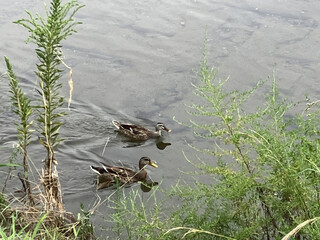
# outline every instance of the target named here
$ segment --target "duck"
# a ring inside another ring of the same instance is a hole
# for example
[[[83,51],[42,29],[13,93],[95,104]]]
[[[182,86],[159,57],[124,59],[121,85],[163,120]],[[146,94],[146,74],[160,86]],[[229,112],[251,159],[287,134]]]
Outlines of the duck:
[[[141,157],[139,161],[139,170],[137,171],[133,170],[133,169],[121,166],[112,166],[101,162],[101,166],[90,166],[93,171],[98,174],[97,187],[98,190],[112,186],[118,183],[118,184],[122,185],[141,181],[142,182],[146,180],[147,176],[147,172],[144,168],[148,165],[157,168],[159,167],[148,157]]]
[[[157,138],[163,136],[162,130],[163,131],[171,132],[171,130],[166,127],[163,123],[159,122],[157,123],[155,127],[155,131],[153,131],[139,125],[128,123],[122,123],[118,121],[114,120],[112,122],[114,126],[118,129],[118,131],[131,138],[132,139],[144,141],[150,138]]]

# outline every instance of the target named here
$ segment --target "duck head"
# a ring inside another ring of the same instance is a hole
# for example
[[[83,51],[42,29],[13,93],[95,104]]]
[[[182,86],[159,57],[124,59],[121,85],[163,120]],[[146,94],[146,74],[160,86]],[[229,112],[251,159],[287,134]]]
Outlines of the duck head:
[[[158,166],[153,162],[152,161],[149,157],[142,157],[139,162],[139,168],[142,169],[146,166],[149,165],[153,167],[158,168]]]
[[[162,135],[161,131],[163,130],[169,132],[171,132],[171,130],[166,127],[163,123],[159,122],[158,122],[155,128],[157,132],[159,132],[160,137]]]

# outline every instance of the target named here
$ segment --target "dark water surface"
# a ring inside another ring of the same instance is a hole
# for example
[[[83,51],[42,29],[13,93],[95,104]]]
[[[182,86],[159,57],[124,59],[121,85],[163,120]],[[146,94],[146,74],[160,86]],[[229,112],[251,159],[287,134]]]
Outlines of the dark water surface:
[[[320,5],[319,1],[279,0],[260,1],[256,0],[238,1],[221,0],[167,1],[125,1],[121,0],[113,1],[91,0],[93,1],[79,1],[87,5],[76,14],[76,19],[84,24],[77,26],[78,32],[62,43],[66,63],[72,67],[74,84],[73,101],[61,133],[67,139],[59,148],[57,156],[59,163],[58,168],[67,209],[76,213],[81,202],[88,206],[92,206],[96,199],[95,176],[88,167],[101,161],[108,163],[123,163],[130,166],[135,166],[141,156],[147,156],[157,161],[159,168],[148,168],[149,175],[154,181],[162,182],[160,187],[165,190],[176,183],[180,174],[179,170],[189,170],[193,168],[185,161],[182,151],[193,156],[193,152],[184,142],[195,143],[202,141],[194,137],[191,130],[180,126],[172,119],[175,115],[180,121],[187,118],[184,105],[195,100],[190,82],[195,80],[192,70],[198,67],[201,57],[202,45],[206,27],[208,32],[208,53],[209,63],[218,66],[221,77],[232,76],[228,86],[232,89],[243,90],[253,86],[258,79],[264,79],[271,74],[275,63],[277,64],[277,77],[281,93],[292,100],[302,100],[307,92],[312,100],[316,100],[319,95],[320,83],[319,79],[320,73],[320,40],[319,19]],[[0,57],[8,56],[26,93],[32,96],[36,96],[34,89],[37,80],[34,75],[35,63],[34,45],[24,43],[28,35],[26,30],[11,22],[26,16],[24,9],[43,14],[43,2],[21,0],[12,2],[0,0]],[[153,140],[134,147],[117,135],[111,123],[113,119],[135,122],[153,128],[156,122],[162,121],[173,131],[164,140],[172,144],[163,150],[158,149]],[[12,150],[12,145],[16,140],[13,122],[15,118],[11,111],[6,79],[0,78],[1,101],[0,110],[0,162],[7,162]],[[41,160],[45,155],[35,139],[30,149],[30,157],[39,169],[42,165]],[[247,107],[254,109],[263,95],[259,92]],[[10,187],[20,187],[19,181],[14,177],[10,182]],[[98,193],[103,199],[113,190],[102,190]],[[1,59],[0,66],[0,73],[5,73],[5,64]],[[97,225],[104,225],[99,215],[96,220]],[[67,97],[68,91],[67,85],[62,91]],[[67,70],[63,79],[67,84],[68,76]],[[102,157],[102,151],[107,140],[109,141]],[[1,172],[1,182],[6,174]],[[205,143],[208,147],[212,143]]]

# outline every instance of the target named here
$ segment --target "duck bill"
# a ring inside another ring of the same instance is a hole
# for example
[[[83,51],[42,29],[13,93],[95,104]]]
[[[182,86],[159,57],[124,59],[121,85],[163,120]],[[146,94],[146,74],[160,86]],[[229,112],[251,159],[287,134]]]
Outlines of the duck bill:
[[[153,162],[151,160],[149,165],[154,166],[152,167],[158,168],[158,165],[157,165]]]
[[[165,127],[164,130],[170,133],[171,131],[172,130]]]

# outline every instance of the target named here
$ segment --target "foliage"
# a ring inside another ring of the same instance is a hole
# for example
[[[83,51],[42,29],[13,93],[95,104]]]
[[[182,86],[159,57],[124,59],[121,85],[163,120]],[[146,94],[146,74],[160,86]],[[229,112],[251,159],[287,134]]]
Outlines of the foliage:
[[[60,94],[59,90],[62,86],[60,79],[62,71],[59,66],[62,62],[61,41],[74,33],[74,26],[80,23],[74,21],[73,16],[84,5],[79,5],[76,0],[73,0],[62,5],[60,0],[52,0],[50,7],[46,12],[46,19],[42,18],[38,13],[35,17],[28,11],[26,11],[30,19],[21,19],[15,22],[28,30],[30,34],[28,40],[34,43],[38,46],[35,50],[39,63],[36,65],[37,69],[36,74],[39,79],[39,84],[40,90],[38,90],[40,97],[39,105],[35,106],[37,113],[38,131],[43,137],[38,139],[47,150],[47,158],[45,162],[45,169],[43,173],[42,180],[46,193],[45,195],[48,203],[49,208],[57,208],[62,209],[61,191],[57,172],[55,166],[57,163],[54,154],[55,149],[62,140],[59,136],[59,130],[62,125],[60,118],[66,114],[59,109],[62,107],[64,99]],[[24,133],[25,140],[23,147],[24,152],[26,155],[26,147],[29,143],[30,138],[29,129],[30,123],[28,121],[33,109],[30,105],[30,101],[22,92],[19,86],[8,59],[6,57],[6,61],[9,74],[12,97],[12,101],[16,108],[16,113],[21,117],[21,127],[18,127],[18,131]],[[26,181],[27,183],[27,168],[25,168]],[[26,160],[23,165],[26,166]]]
[[[0,229],[0,233],[1,239],[8,240],[24,239],[28,240],[35,239],[39,239],[38,235],[40,231],[39,230],[41,226],[47,215],[46,214],[39,218],[39,220],[33,229],[33,231],[29,231],[26,229],[30,226],[28,224],[23,226],[22,228],[20,225],[19,218],[14,212],[11,216],[11,226],[6,228],[7,227],[1,227]]]
[[[28,185],[27,192],[30,201],[30,206],[23,206],[19,209],[15,211],[1,194],[0,199],[1,219],[0,236],[4,239],[65,239],[71,236],[81,239],[87,239],[93,235],[93,230],[87,214],[85,217],[81,216],[78,221],[67,214],[63,209],[61,193],[58,176],[55,166],[56,162],[54,155],[54,150],[62,140],[59,136],[59,130],[62,125],[61,118],[65,113],[61,110],[64,100],[59,91],[62,86],[60,79],[62,72],[59,66],[62,62],[61,41],[65,39],[75,32],[74,26],[80,23],[74,21],[73,16],[83,5],[78,4],[76,0],[61,4],[61,0],[52,0],[49,9],[46,9],[46,19],[42,17],[38,14],[34,16],[28,11],[26,11],[30,19],[22,19],[15,22],[26,28],[30,34],[28,40],[38,45],[35,50],[38,60],[36,75],[39,79],[39,87],[38,91],[40,95],[39,100],[36,106],[31,104],[31,100],[24,94],[21,88],[8,58],[5,57],[10,84],[11,101],[13,106],[13,110],[19,118],[17,125],[19,145],[18,149],[22,151],[24,155],[23,165],[24,167],[24,179],[18,177]],[[42,192],[37,194],[37,199],[46,200],[44,204],[34,203],[33,196],[28,179],[27,148],[31,142],[32,124],[35,118],[38,124],[36,129],[43,137],[38,139],[47,150],[47,156],[41,182],[44,186],[45,192],[45,197]],[[15,149],[8,164],[1,164],[0,167],[13,167],[18,165],[13,163],[11,160],[16,157],[16,149]],[[66,229],[66,221],[71,223],[67,230],[63,233],[61,229]]]
[[[197,75],[199,82],[192,85],[200,103],[187,106],[191,121],[183,124],[193,129],[196,136],[206,139],[202,148],[203,141],[199,141],[198,146],[190,146],[207,158],[193,160],[185,156],[187,161],[194,165],[201,176],[202,181],[197,181],[195,175],[193,185],[179,183],[172,189],[170,197],[161,202],[152,199],[156,204],[147,211],[146,204],[138,193],[133,191],[128,194],[116,197],[112,207],[114,211],[112,218],[119,239],[251,239],[286,239],[294,235],[300,239],[320,239],[319,210],[320,140],[320,115],[318,109],[311,109],[294,115],[296,105],[281,98],[274,73],[271,79],[270,90],[266,95],[265,103],[254,112],[247,111],[246,107],[250,102],[250,98],[262,85],[262,81],[248,91],[226,90],[225,83],[230,79],[220,80],[215,68],[208,68],[206,57],[206,48],[204,48],[202,62]],[[168,209],[171,204],[176,204],[172,208]]]
[[[111,230],[115,233],[116,239],[160,239],[166,240],[187,239],[203,239],[206,235],[218,237],[225,239],[234,240],[234,238],[198,229],[183,227],[174,227],[183,225],[183,217],[188,214],[190,209],[185,206],[175,206],[171,209],[171,204],[177,204],[177,192],[171,195],[161,191],[162,199],[158,200],[156,196],[160,193],[161,189],[161,185],[152,189],[151,193],[145,200],[140,189],[134,189],[126,190],[121,187],[116,189],[114,193],[107,197],[108,202],[106,206],[112,210],[112,214],[106,217],[106,221],[110,221],[112,225]],[[178,213],[172,211],[177,208],[182,211]],[[181,187],[178,183],[174,189],[177,190]],[[115,239],[113,235],[111,238]]]
[[[5,56],[5,60],[10,81],[10,86],[11,100],[14,107],[13,111],[18,115],[20,119],[20,123],[18,124],[17,125],[18,134],[18,138],[20,146],[23,150],[24,151],[26,151],[26,147],[30,144],[31,133],[31,129],[30,128],[32,124],[32,121],[30,121],[30,117],[33,111],[33,108],[31,107],[30,100],[22,91],[20,87],[18,85],[18,81],[14,73],[11,65],[9,59]]]
[[[8,205],[6,200],[5,199],[4,195],[1,193],[0,194],[0,211],[1,211],[6,208],[7,204]]]
[[[30,143],[31,135],[32,130],[30,129],[32,124],[30,117],[33,111],[33,109],[30,103],[31,101],[22,91],[18,84],[18,81],[15,75],[9,60],[6,56],[5,60],[10,81],[10,85],[11,101],[14,107],[13,112],[19,117],[20,123],[16,124],[18,133],[19,149],[22,151],[23,155],[24,179],[26,187],[26,192],[28,196],[29,202],[32,207],[35,203],[33,198],[31,188],[28,175],[29,169],[28,170],[27,151],[27,147]]]
[[[154,193],[157,191],[157,188],[152,189],[153,193],[145,201],[143,198],[139,189],[130,189],[128,193],[125,189],[119,187],[116,191],[112,199],[108,198],[108,206],[113,212],[108,220],[112,222],[112,231],[116,233],[117,239],[162,239],[161,237],[164,233],[166,228],[164,227],[165,221],[161,222],[161,218],[163,217],[161,212],[162,204],[158,204]],[[152,205],[149,209],[148,205]]]
[[[1,239],[51,239],[49,240],[58,239],[94,239],[93,228],[89,220],[89,215],[84,216],[83,214],[79,214],[78,218],[76,221],[71,214],[66,214],[63,220],[53,212],[45,212],[39,211],[34,208],[23,208],[14,210],[10,205],[10,208],[2,195],[0,195],[0,208],[1,212],[0,219],[0,233]],[[65,224],[66,221],[72,224]]]
[[[78,215],[77,224],[74,224],[72,228],[73,230],[73,235],[78,239],[84,239],[82,240],[90,239],[94,234],[94,232],[93,227],[90,221],[90,217],[91,215],[90,211],[85,211],[84,206],[82,203],[80,206],[80,212]]]
[[[28,40],[31,41],[37,45],[36,52],[39,61],[36,73],[39,79],[39,83],[41,99],[41,103],[38,107],[38,116],[37,121],[39,122],[42,136],[43,136],[42,143],[48,151],[48,159],[52,158],[53,150],[62,140],[59,136],[59,130],[62,124],[63,123],[59,120],[65,113],[59,110],[63,103],[64,98],[59,95],[59,89],[63,86],[59,81],[62,70],[58,67],[61,63],[62,53],[60,49],[61,47],[61,41],[76,32],[73,27],[81,22],[74,22],[73,15],[84,5],[80,5],[74,0],[62,5],[60,0],[52,0],[50,8],[46,13],[47,19],[42,18],[38,13],[35,18],[29,11],[26,11],[30,19],[22,19],[15,22],[25,27],[30,33]]]
[[[0,164],[0,167],[14,167],[21,166],[19,164],[7,163],[3,164]]]
[[[205,138],[212,143],[213,148],[209,150],[196,146],[191,146],[198,151],[209,154],[211,159],[198,163],[191,161],[201,172],[208,175],[212,182],[204,183],[196,182],[192,188],[186,186],[182,191],[178,192],[184,204],[175,214],[183,216],[182,226],[204,230],[239,239],[279,239],[301,222],[320,216],[319,207],[319,185],[317,179],[319,178],[320,148],[319,132],[320,120],[319,111],[298,114],[293,117],[290,111],[294,111],[294,104],[288,103],[285,99],[281,99],[274,74],[270,92],[266,96],[266,104],[253,113],[248,113],[244,108],[251,95],[261,84],[248,91],[226,91],[224,85],[228,79],[224,81],[217,79],[217,71],[207,66],[205,49],[198,77],[200,83],[194,86],[196,95],[202,100],[202,104],[193,104],[189,106],[191,118],[189,125],[199,137]],[[320,238],[319,223],[314,223],[303,228],[298,234],[303,238],[316,239]]]

